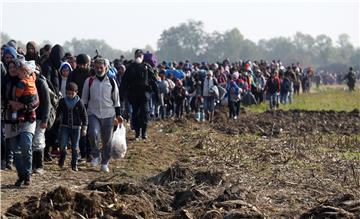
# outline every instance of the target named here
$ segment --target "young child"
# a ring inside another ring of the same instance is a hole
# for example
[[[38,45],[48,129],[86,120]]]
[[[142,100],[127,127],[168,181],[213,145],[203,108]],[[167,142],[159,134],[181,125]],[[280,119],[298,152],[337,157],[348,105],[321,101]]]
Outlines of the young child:
[[[77,163],[78,155],[78,148],[79,144],[80,136],[85,136],[87,131],[88,119],[86,108],[78,95],[78,88],[76,84],[71,81],[66,87],[66,96],[59,101],[59,105],[57,111],[58,118],[60,118],[60,156],[58,165],[63,169],[66,156],[67,155],[66,148],[69,139],[69,137],[71,141],[72,153],[71,166],[73,171],[78,171]]]
[[[35,61],[26,61],[22,63],[18,73],[18,77],[20,80],[17,85],[15,92],[16,100],[27,106],[31,105],[35,106],[39,105],[38,95],[35,83],[36,78],[35,73],[36,68]],[[35,111],[36,107],[32,110],[28,110],[25,106],[25,109],[18,111],[16,117],[16,111],[13,115],[13,119],[22,122],[27,121],[31,123],[35,121],[36,117]]]
[[[63,62],[60,67],[59,71],[60,75],[59,73],[60,79],[59,81],[60,93],[63,98],[66,94],[66,87],[67,79],[70,73],[71,71],[72,73],[72,68],[70,64],[67,62]]]
[[[180,118],[181,119],[183,114],[184,100],[186,96],[186,91],[183,86],[181,80],[177,79],[176,81],[176,85],[172,93],[174,97],[175,105],[176,105],[175,108],[176,118]]]

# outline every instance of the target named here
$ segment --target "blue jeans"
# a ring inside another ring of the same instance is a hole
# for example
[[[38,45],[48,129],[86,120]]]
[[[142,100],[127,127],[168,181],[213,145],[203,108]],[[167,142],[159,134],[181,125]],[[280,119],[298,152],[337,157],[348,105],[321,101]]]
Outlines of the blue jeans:
[[[276,109],[277,105],[278,105],[278,101],[279,97],[278,97],[277,93],[273,93],[275,94],[270,94],[270,109]]]
[[[72,156],[71,165],[73,166],[77,165],[78,153],[78,149],[80,137],[80,129],[65,127],[61,127],[60,130],[60,144],[61,156],[64,156],[64,160],[67,154],[66,149],[66,148],[69,139],[70,137],[72,152]]]
[[[32,144],[33,134],[29,132],[21,132],[21,133],[14,137],[9,139],[9,142],[12,148],[14,155],[14,162],[19,178],[22,177],[26,177],[31,175],[32,169]]]
[[[99,145],[101,139],[102,145],[102,152],[101,157],[102,159],[101,164],[108,164],[111,154],[111,144],[113,133],[113,123],[114,117],[106,118],[102,119],[98,118],[94,115],[89,115],[89,126],[88,131],[89,129],[88,136],[89,140],[92,151],[91,154],[93,158],[99,158],[100,156],[100,150]]]
[[[287,104],[288,102],[288,92],[282,92],[284,93],[280,93],[280,102],[283,104]]]

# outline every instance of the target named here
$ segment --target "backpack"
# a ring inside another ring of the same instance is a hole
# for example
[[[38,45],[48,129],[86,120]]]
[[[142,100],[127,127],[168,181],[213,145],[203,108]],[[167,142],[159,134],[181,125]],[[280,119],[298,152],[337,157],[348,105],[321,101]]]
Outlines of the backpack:
[[[113,78],[109,77],[108,77],[110,81],[111,87],[112,87],[111,92],[112,96],[111,97],[113,101],[114,106],[115,105],[115,101],[114,96],[115,86],[117,86],[116,82]],[[89,86],[88,92],[89,90],[88,99],[88,103],[90,99],[90,88],[96,76],[90,76],[88,82],[88,88]]]
[[[46,83],[49,89],[50,101],[50,106],[49,115],[48,119],[47,126],[46,130],[50,130],[54,124],[56,119],[56,111],[59,104],[60,96],[61,95],[57,94],[55,89],[49,79],[48,79],[44,76],[40,74],[39,76],[38,74],[38,79],[44,81],[42,82]]]

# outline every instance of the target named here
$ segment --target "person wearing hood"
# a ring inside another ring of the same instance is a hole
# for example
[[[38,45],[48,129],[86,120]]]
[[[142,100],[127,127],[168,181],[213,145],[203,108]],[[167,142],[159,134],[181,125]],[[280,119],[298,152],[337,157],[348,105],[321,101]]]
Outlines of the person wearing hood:
[[[67,62],[63,62],[60,67],[59,72],[60,75],[59,80],[60,95],[63,96],[67,95],[66,94],[66,86],[68,77],[70,73],[71,71],[72,73],[72,68],[70,64]]]
[[[64,165],[67,153],[66,148],[70,138],[71,143],[72,153],[71,163],[71,167],[73,171],[78,171],[77,163],[78,159],[78,148],[79,144],[80,136],[86,136],[88,122],[88,118],[86,109],[84,104],[80,98],[77,94],[78,88],[76,84],[71,82],[66,85],[66,96],[60,99],[59,105],[57,110],[57,114],[60,118],[60,157],[58,162],[59,168],[64,168]]]
[[[52,86],[56,95],[59,96],[59,71],[62,61],[63,56],[64,57],[65,53],[63,47],[58,44],[52,47],[48,59],[43,63],[42,70],[41,74],[46,78],[48,82],[50,82],[49,86]],[[50,146],[52,149],[51,154],[58,156],[59,154],[57,141],[58,137],[58,124],[56,121],[53,126],[48,130],[47,130],[45,134],[46,138],[46,144],[44,158],[47,161],[51,161],[51,155],[49,154]]]
[[[87,107],[89,126],[89,132],[88,136],[92,151],[91,152],[92,159],[91,164],[94,167],[98,166],[100,162],[100,149],[99,147],[101,139],[102,144],[101,163],[101,171],[107,173],[109,172],[109,162],[111,154],[111,144],[114,126],[116,126],[120,123],[122,123],[122,118],[120,115],[120,101],[118,88],[114,79],[110,77],[106,74],[108,70],[106,66],[105,59],[101,58],[97,58],[94,62],[96,74],[97,75],[87,78],[84,84],[81,99]]]
[[[26,50],[25,59],[28,61],[34,60],[36,64],[40,64],[40,56],[39,56],[35,42],[31,41],[29,42],[28,42],[26,46]]]
[[[2,61],[4,64],[7,71],[9,69],[7,69],[8,67],[8,63],[11,61],[15,60],[17,57],[17,52],[15,48],[8,46],[3,49],[2,57]]]
[[[63,58],[65,54],[63,47],[57,44],[51,50],[49,57],[45,62],[42,67],[42,74],[51,82],[53,87],[54,87],[56,94],[59,94],[59,71],[62,61]]]

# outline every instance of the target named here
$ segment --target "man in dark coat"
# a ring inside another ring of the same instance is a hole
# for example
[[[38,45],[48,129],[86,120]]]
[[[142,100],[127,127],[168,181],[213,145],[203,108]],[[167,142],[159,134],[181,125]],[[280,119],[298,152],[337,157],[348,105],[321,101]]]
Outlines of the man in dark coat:
[[[142,50],[139,49],[135,51],[135,61],[129,65],[122,79],[120,87],[123,90],[127,93],[129,102],[132,106],[132,122],[134,126],[135,132],[135,138],[138,140],[140,137],[140,131],[141,129],[142,139],[147,139],[147,126],[149,119],[149,103],[151,96],[151,91],[157,93],[156,78],[153,71],[152,67],[148,64],[143,62],[144,54]]]

